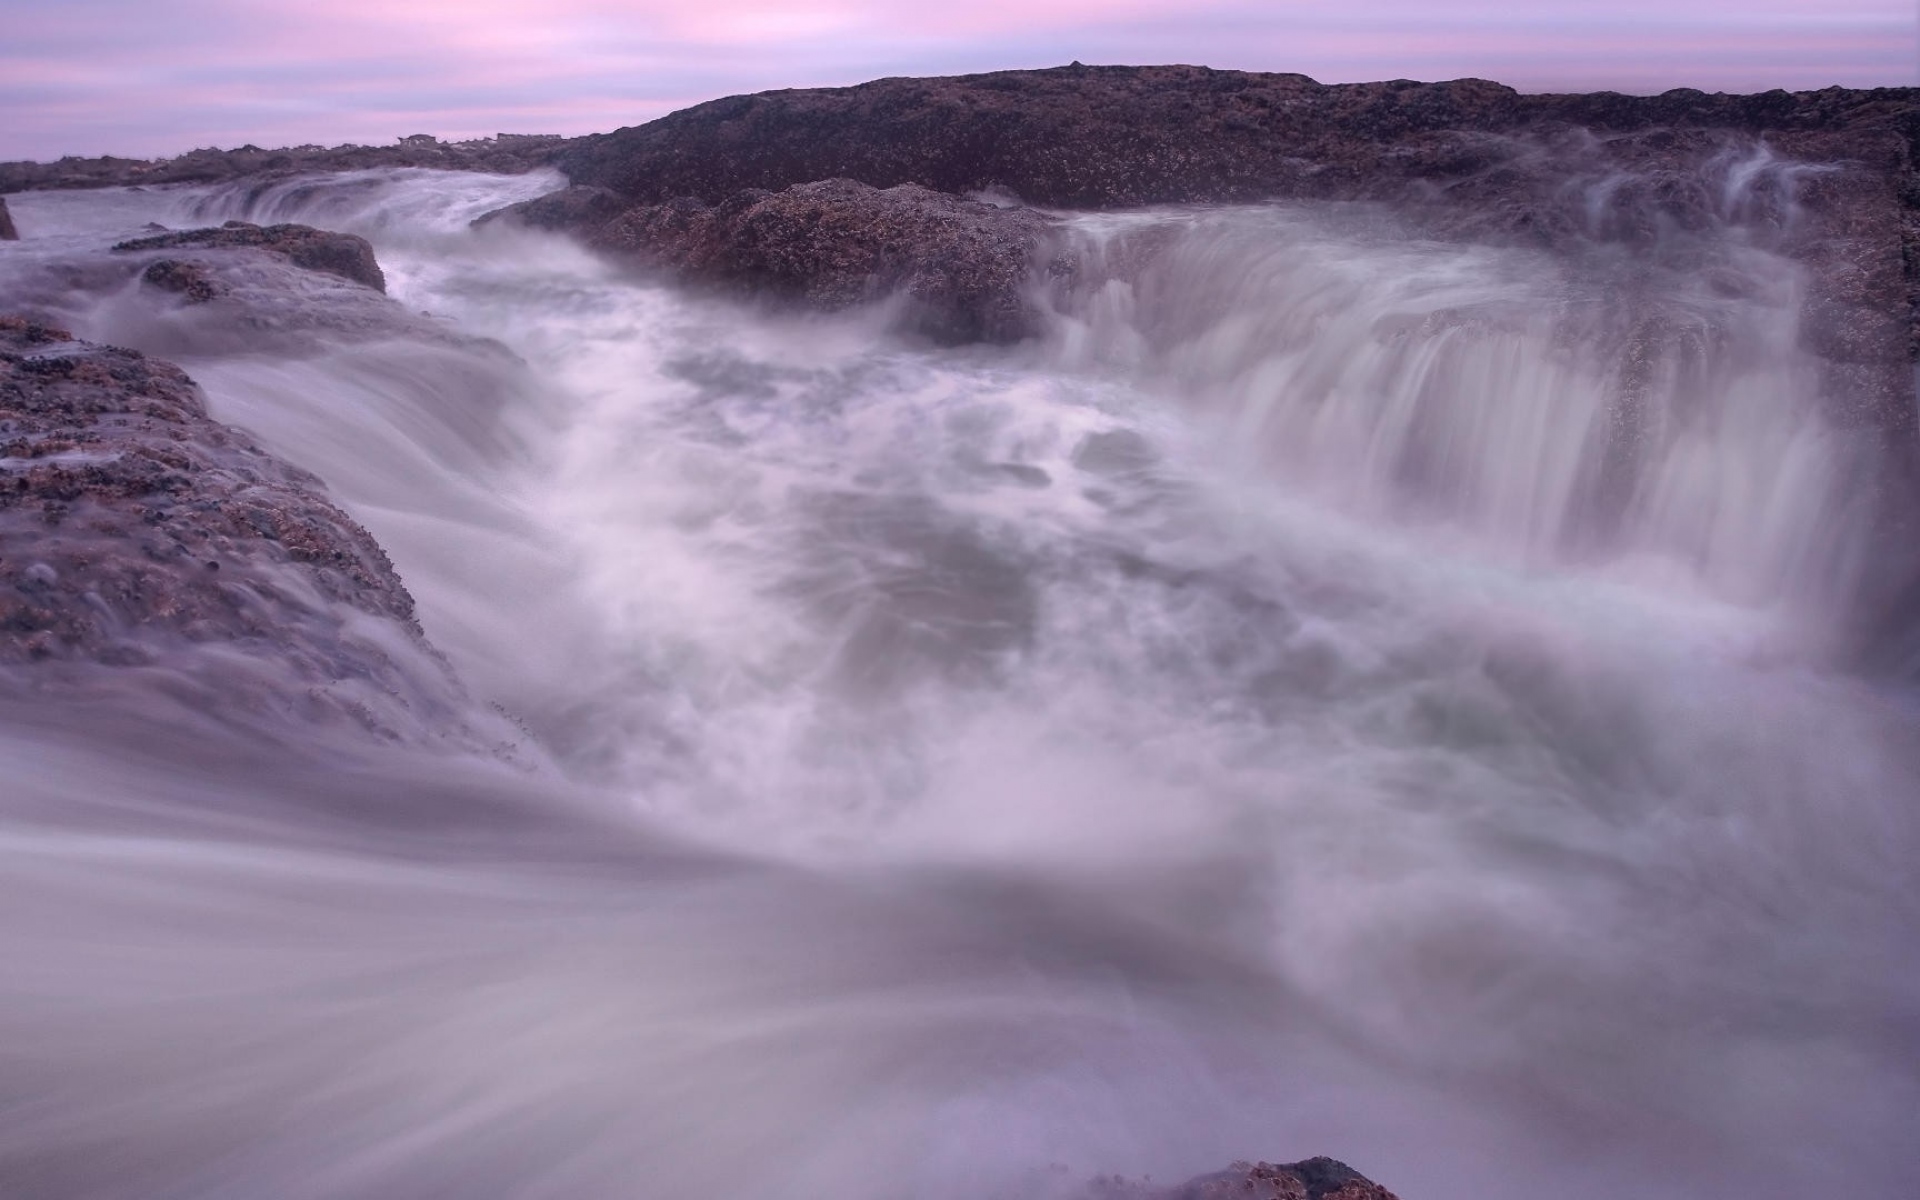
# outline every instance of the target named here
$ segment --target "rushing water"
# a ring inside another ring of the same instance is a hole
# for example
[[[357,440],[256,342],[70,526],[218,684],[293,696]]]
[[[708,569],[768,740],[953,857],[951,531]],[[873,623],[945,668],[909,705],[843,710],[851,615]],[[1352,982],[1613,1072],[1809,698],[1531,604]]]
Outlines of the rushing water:
[[[1418,240],[1380,210],[1274,207],[1073,218],[1082,283],[1054,294],[1049,336],[1015,348],[926,349],[887,336],[884,312],[811,319],[737,307],[628,278],[557,238],[466,223],[555,181],[389,172],[264,188],[14,196],[25,242],[0,248],[0,288],[89,336],[176,358],[205,386],[214,412],[320,476],[391,552],[434,639],[475,694],[526,731],[511,758],[221,733],[159,703],[83,708],[6,700],[0,744],[0,1194],[39,1197],[1003,1197],[1047,1195],[1097,1171],[1175,1178],[1241,1157],[1342,1156],[1408,1198],[1905,1196],[1920,1175],[1920,750],[1912,701],[1839,665],[1855,592],[1873,554],[1874,441],[1832,420],[1794,335],[1805,281],[1746,226],[1736,178],[1724,222],[1685,254],[1496,250]],[[235,217],[302,221],[371,237],[398,306],[337,287],[262,289],[249,313],[158,304],[100,249],[152,219],[175,226]]]

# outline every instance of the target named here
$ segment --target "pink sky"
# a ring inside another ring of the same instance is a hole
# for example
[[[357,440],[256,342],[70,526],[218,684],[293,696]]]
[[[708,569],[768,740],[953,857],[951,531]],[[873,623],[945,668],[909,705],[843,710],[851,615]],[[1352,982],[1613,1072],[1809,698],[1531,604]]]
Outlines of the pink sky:
[[[779,87],[841,85],[892,74],[944,74],[1065,64],[1183,62],[1251,70],[1304,72],[1324,81],[1483,76],[1527,90],[1659,91],[1675,85],[1734,91],[1916,83],[1915,0],[1614,0],[1503,0],[1196,0],[1177,6],[1138,0],[990,0],[945,4],[900,0],[832,0],[796,5],[763,0],[335,0],[0,0],[0,159],[107,153],[160,156],[206,145],[384,142],[417,131],[455,138],[499,131],[581,133],[630,125],[714,96]]]

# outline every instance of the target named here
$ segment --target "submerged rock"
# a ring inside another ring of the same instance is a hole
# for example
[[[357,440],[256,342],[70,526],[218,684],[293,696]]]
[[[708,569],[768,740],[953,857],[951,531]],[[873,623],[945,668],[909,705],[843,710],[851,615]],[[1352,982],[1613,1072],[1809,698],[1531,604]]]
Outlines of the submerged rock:
[[[1025,298],[1033,269],[1048,256],[1054,220],[1027,208],[1003,207],[935,192],[910,183],[882,189],[840,178],[797,185],[778,192],[743,190],[712,206],[692,199],[633,208],[596,231],[592,245],[688,279],[721,283],[763,294],[800,299],[813,308],[831,311],[897,296],[903,305],[902,326],[944,342],[1013,340],[1032,332],[1037,321]]]
[[[221,295],[221,288],[199,265],[172,259],[162,259],[150,264],[141,274],[142,282],[161,290],[178,294],[186,303],[205,303]]]
[[[19,236],[6,204],[4,196],[0,196],[0,240],[19,240]]]
[[[334,275],[385,292],[385,279],[369,242],[355,235],[336,233],[296,224],[283,224],[263,227],[242,221],[230,221],[221,227],[164,233],[118,243],[112,248],[120,253],[181,248],[219,248],[242,247],[259,249],[283,256],[297,266]],[[164,287],[170,285],[151,278],[153,268],[149,268],[148,282]],[[170,290],[185,290],[184,285]]]

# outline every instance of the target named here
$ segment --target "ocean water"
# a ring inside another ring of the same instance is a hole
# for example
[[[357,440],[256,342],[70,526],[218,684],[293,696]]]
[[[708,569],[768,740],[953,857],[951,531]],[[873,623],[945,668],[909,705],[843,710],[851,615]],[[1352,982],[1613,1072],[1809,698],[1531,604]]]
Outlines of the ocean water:
[[[31,1197],[971,1198],[1064,1196],[1098,1173],[1176,1180],[1242,1158],[1340,1157],[1408,1199],[1910,1196],[1920,1158],[1920,707],[1847,654],[1877,555],[1880,446],[1837,416],[1796,336],[1807,280],[1772,248],[1793,166],[1732,163],[1720,224],[1631,251],[1599,242],[1558,252],[1438,243],[1388,209],[1286,205],[1067,216],[1077,280],[1045,292],[1046,336],[1012,347],[937,348],[891,335],[885,310],[805,317],[625,274],[554,236],[467,223],[560,181],[391,171],[255,186],[12,196],[24,242],[0,245],[0,295],[96,338],[180,361],[215,412],[314,474],[385,545],[495,746],[378,744],[341,730],[236,722],[136,688],[61,699],[8,680],[0,738],[0,1195]],[[107,244],[154,221],[179,228],[234,218],[300,221],[371,238],[392,297],[260,265],[232,303],[179,307],[143,291]]]

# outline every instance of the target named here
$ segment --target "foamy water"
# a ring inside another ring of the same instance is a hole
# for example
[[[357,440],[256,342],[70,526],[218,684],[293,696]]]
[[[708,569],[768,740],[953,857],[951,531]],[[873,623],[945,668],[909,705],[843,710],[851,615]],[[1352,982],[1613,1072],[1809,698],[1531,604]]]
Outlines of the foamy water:
[[[466,223],[556,182],[389,171],[270,188],[20,195],[9,200],[27,241],[0,247],[0,287],[91,336],[175,358],[205,386],[214,412],[318,475],[387,548],[477,707],[497,706],[527,733],[513,756],[371,749],[287,730],[287,753],[134,701],[86,711],[8,700],[0,757],[13,783],[0,813],[0,1182],[33,1197],[1044,1196],[1100,1171],[1176,1178],[1245,1157],[1340,1156],[1410,1200],[1423,1197],[1905,1195],[1920,1164],[1919,759],[1910,702],[1835,665],[1872,544],[1874,441],[1834,421],[1795,337],[1804,281],[1748,222],[1750,189],[1779,164],[1730,164],[1725,223],[1669,261],[1423,242],[1377,209],[1276,207],[1073,217],[1083,285],[1050,296],[1050,335],[1019,347],[935,350],[890,338],[881,313],[781,317],[631,279],[557,238]],[[262,280],[249,320],[158,304],[100,249],[151,219],[176,227],[231,218],[307,221],[374,240],[395,305],[345,287]]]

